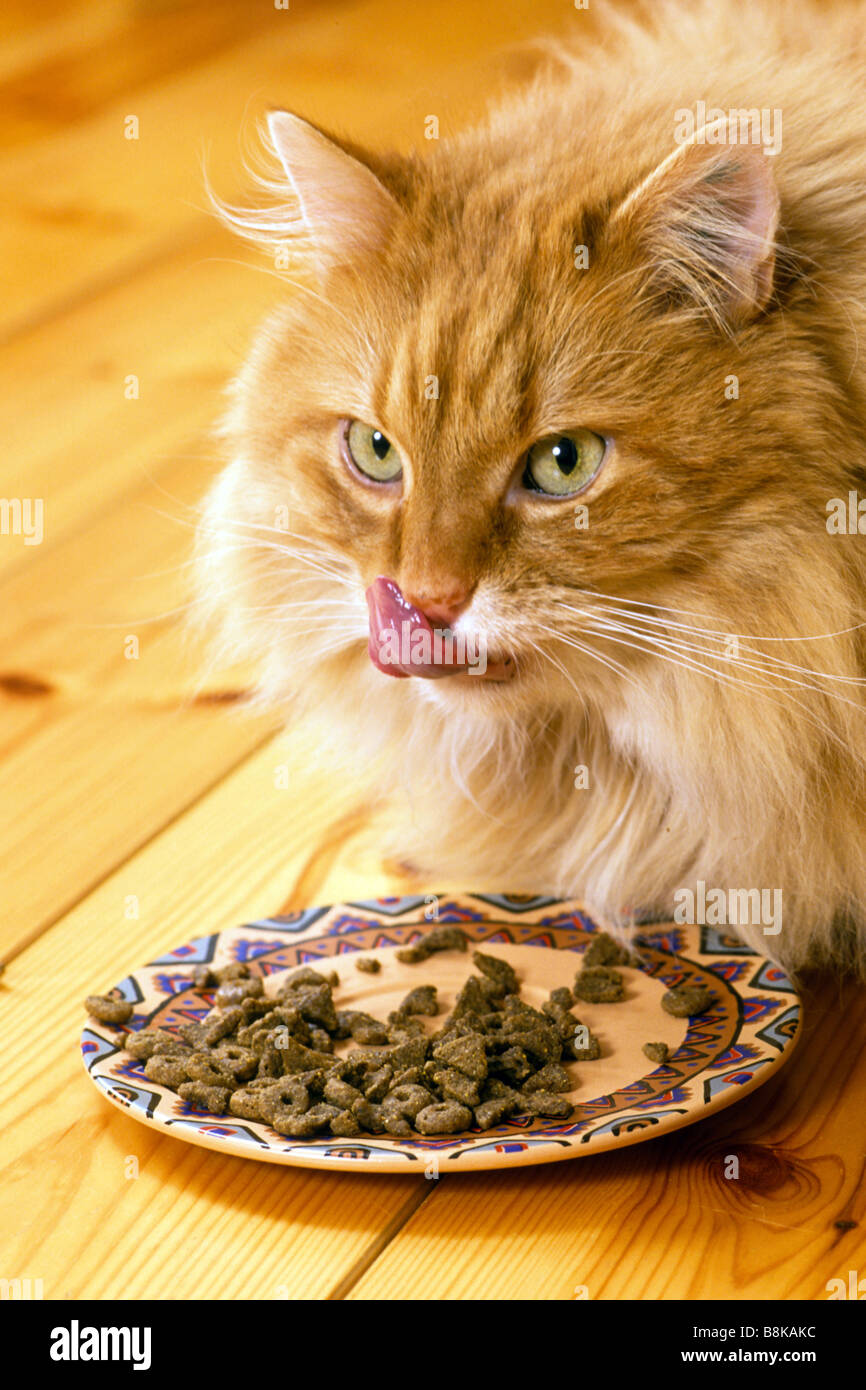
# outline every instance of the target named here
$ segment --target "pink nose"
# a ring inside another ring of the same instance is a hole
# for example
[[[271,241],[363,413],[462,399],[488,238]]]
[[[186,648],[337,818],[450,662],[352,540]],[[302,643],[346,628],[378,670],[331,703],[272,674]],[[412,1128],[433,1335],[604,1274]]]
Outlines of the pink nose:
[[[421,592],[406,591],[405,596],[434,625],[450,628],[460,615],[469,606],[473,590],[464,588],[452,591],[444,595],[431,595]]]

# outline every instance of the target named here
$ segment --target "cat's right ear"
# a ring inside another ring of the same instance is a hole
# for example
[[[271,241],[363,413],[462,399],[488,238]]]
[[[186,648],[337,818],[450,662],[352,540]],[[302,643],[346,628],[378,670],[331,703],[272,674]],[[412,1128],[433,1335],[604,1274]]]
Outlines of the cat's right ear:
[[[666,300],[694,305],[726,332],[746,324],[767,307],[773,291],[779,198],[772,169],[773,159],[760,144],[740,143],[737,121],[723,118],[701,128],[663,160],[614,212],[610,226],[640,251],[647,270],[647,280]]]
[[[235,230],[272,254],[283,255],[283,264],[307,264],[324,278],[332,267],[372,254],[384,241],[400,209],[392,196],[371,170],[312,124],[288,112],[276,110],[268,114],[267,123],[269,143],[281,166],[281,177],[258,177],[257,183],[271,206],[250,211],[222,203],[211,195],[221,217]]]

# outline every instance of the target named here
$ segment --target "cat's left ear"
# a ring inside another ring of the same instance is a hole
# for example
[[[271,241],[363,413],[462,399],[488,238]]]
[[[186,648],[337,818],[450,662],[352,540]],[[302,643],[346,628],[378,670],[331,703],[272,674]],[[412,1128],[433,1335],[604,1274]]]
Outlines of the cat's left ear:
[[[286,111],[272,111],[268,117],[268,128],[273,145],[298,202],[304,229],[312,243],[316,260],[322,270],[360,255],[369,254],[382,244],[399,209],[394,199],[371,170],[310,123]]]
[[[697,302],[722,328],[735,329],[756,317],[766,306],[772,294],[779,209],[779,197],[772,170],[773,158],[765,154],[763,144],[737,143],[737,121],[726,118],[704,126],[675,150],[615,210],[610,224],[642,247],[653,281],[662,292],[680,302]]]

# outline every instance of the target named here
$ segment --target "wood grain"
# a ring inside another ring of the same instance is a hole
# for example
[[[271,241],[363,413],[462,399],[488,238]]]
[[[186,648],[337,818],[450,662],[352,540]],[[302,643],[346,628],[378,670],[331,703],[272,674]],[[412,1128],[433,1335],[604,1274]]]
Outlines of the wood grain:
[[[44,1280],[45,1297],[157,1298],[324,1297],[377,1243],[388,1224],[409,1215],[423,1194],[416,1179],[309,1173],[225,1158],[154,1134],[106,1105],[86,1078],[77,1055],[85,995],[122,977],[131,966],[201,932],[266,915],[291,895],[300,869],[315,900],[363,896],[375,876],[374,850],[359,843],[341,864],[317,879],[310,874],[310,859],[348,814],[362,815],[357,788],[309,765],[310,728],[271,741],[90,894],[81,904],[12,961],[0,983],[0,1047],[5,1074],[0,1122],[0,1269],[25,1270]],[[34,1048],[31,1038],[44,1035],[46,984],[50,979],[51,1037],[62,1040],[62,1047]],[[288,766],[291,791],[276,786],[275,768]],[[123,1165],[129,1156],[137,1160],[140,1177],[127,1179]],[[138,919],[123,916],[131,895],[138,899]],[[197,1259],[189,1260],[190,1239],[195,1239]]]
[[[0,229],[0,335],[11,334],[133,273],[139,264],[196,239],[201,233],[204,203],[201,174],[202,154],[216,187],[237,188],[243,152],[239,132],[251,139],[255,117],[272,105],[286,104],[329,127],[351,129],[356,140],[422,141],[425,115],[433,108],[444,128],[483,107],[486,91],[470,79],[471,59],[534,35],[547,19],[556,28],[572,17],[558,4],[511,0],[508,7],[464,5],[461,0],[436,0],[419,16],[389,0],[322,6],[311,0],[296,0],[290,11],[269,10],[267,26],[230,48],[176,72],[159,73],[101,105],[88,116],[0,154],[0,178],[9,211]],[[138,117],[139,139],[124,138],[126,116]],[[387,47],[369,43],[374,33],[387,34]],[[375,100],[358,99],[366,91],[375,92]]]
[[[243,687],[242,672],[209,674],[204,652],[187,640],[176,606],[185,602],[187,570],[175,568],[186,561],[190,545],[189,511],[210,472],[209,460],[192,457],[172,468],[169,489],[146,482],[56,547],[41,552],[0,587],[0,707],[3,711],[0,799],[14,814],[7,818],[0,869],[0,893],[17,908],[0,922],[0,950],[6,955],[52,921],[261,742],[277,721],[272,717],[240,718],[213,695]],[[138,641],[138,657],[127,659],[129,638]],[[124,545],[124,538],[141,532],[136,546]]]
[[[380,859],[381,828],[389,814],[372,799],[376,768],[351,775],[327,762],[313,721],[275,738],[271,718],[239,718],[231,698],[251,673],[209,670],[182,636],[189,543],[197,505],[218,463],[209,430],[256,319],[284,290],[249,252],[235,246],[207,214],[200,161],[225,197],[243,193],[242,156],[267,105],[282,104],[364,143],[423,146],[424,117],[437,113],[444,134],[475,114],[509,73],[527,67],[510,46],[543,31],[578,34],[597,19],[562,0],[427,0],[291,0],[290,11],[234,1],[6,0],[0,54],[0,178],[6,215],[0,227],[0,364],[8,391],[0,404],[1,494],[44,498],[47,530],[41,547],[0,536],[0,954],[12,960],[0,982],[0,1275],[43,1278],[46,1298],[499,1298],[590,1299],[824,1298],[826,1280],[864,1266],[864,1004],[852,990],[816,980],[807,1004],[808,1036],[780,1077],[722,1115],[662,1140],[576,1162],[442,1180],[305,1172],[220,1156],[150,1132],[99,1098],[77,1058],[83,996],[189,936],[288,908],[388,892],[508,888],[508,883],[428,882]],[[125,660],[122,639],[139,635],[140,659]],[[139,140],[124,140],[124,117],[139,117]],[[727,1154],[740,1160],[738,1181],[723,1178]],[[140,378],[139,400],[124,399],[127,375]],[[276,767],[291,768],[288,789],[277,786]]]
[[[0,372],[17,386],[0,400],[0,432],[8,448],[3,470],[4,495],[44,498],[44,540],[38,548],[15,536],[5,536],[0,547],[0,575],[23,565],[38,566],[40,555],[103,512],[126,492],[150,478],[157,478],[164,495],[153,494],[152,507],[171,512],[173,488],[170,465],[196,455],[211,462],[200,474],[200,491],[220,465],[216,448],[208,433],[223,409],[225,384],[241,364],[255,323],[279,299],[284,290],[276,279],[238,265],[236,248],[227,234],[205,223],[208,234],[193,248],[141,267],[134,277],[86,298],[69,311],[0,346]],[[137,396],[127,395],[127,378],[137,378]],[[142,512],[134,534],[141,532],[147,516]],[[96,552],[91,568],[98,570],[101,556]],[[189,550],[189,535],[180,538]]]
[[[667,1136],[623,1150],[529,1169],[440,1178],[441,1194],[417,1213],[351,1291],[352,1298],[382,1298],[399,1286],[405,1298],[514,1299],[826,1299],[826,1282],[863,1266],[866,1255],[866,1193],[862,1113],[866,1097],[866,1023],[860,987],[815,980],[806,997],[806,1030],[789,1064],[760,1090],[720,1114]],[[732,1156],[738,1160],[738,1177],[725,1177]]]

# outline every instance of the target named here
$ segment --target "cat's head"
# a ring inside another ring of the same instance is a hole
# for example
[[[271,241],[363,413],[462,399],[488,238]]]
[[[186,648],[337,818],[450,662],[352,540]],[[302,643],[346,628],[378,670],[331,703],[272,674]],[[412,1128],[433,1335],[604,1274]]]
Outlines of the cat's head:
[[[340,687],[348,700],[433,701],[443,710],[520,718],[525,711],[582,705],[621,711],[651,672],[722,672],[736,635],[785,638],[837,622],[844,587],[823,526],[826,500],[846,487],[850,459],[829,441],[844,401],[807,320],[808,293],[783,256],[775,160],[722,126],[677,146],[665,125],[620,141],[602,125],[589,136],[536,94],[481,129],[419,155],[372,157],[284,112],[271,115],[268,134],[276,168],[266,209],[223,211],[242,233],[268,246],[286,280],[286,297],[263,328],[236,386],[223,430],[232,460],[211,495],[201,533],[204,588],[223,615],[229,640],[264,661],[266,696],[278,702],[302,685]],[[512,658],[518,675],[507,683],[464,675],[396,681],[370,665],[365,591],[380,575],[391,579],[420,611],[484,642],[489,663]]]

